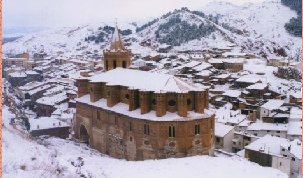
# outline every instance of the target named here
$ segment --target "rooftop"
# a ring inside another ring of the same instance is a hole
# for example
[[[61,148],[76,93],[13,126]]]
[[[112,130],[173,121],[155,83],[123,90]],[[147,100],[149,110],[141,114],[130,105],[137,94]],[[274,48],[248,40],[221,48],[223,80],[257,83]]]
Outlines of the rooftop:
[[[255,83],[255,84],[248,86],[247,89],[252,90],[262,90],[266,88],[267,86],[267,84],[259,83]]]
[[[253,142],[245,147],[245,149],[253,150],[256,151],[272,155],[281,155],[280,152],[280,146],[289,144],[289,142],[287,139],[273,136],[269,135],[267,135]]]
[[[261,107],[266,109],[269,110],[273,110],[277,109],[283,105],[284,101],[283,100],[279,100],[274,99],[270,100],[261,106]]]
[[[69,125],[57,119],[50,117],[41,117],[37,119],[31,119],[29,120],[31,128],[30,127],[31,132],[33,130],[38,130],[54,128],[59,127],[68,127]]]
[[[137,89],[142,91],[146,91],[165,92],[171,92],[182,93],[190,91],[199,91],[204,90],[199,88],[182,80],[174,76],[166,74],[154,73],[149,72],[130,69],[116,68],[116,69],[108,71],[107,72],[95,75],[90,78],[91,82],[104,82],[108,85],[114,85],[125,86],[130,88]]]
[[[298,158],[302,160],[302,142],[300,140],[296,139],[292,141],[287,143],[288,144],[284,143],[281,146],[284,148],[286,149],[284,150],[288,150],[288,148],[290,149],[289,152],[297,158]]]
[[[241,95],[241,91],[237,90],[228,90],[224,92],[223,95],[235,98],[237,98]]]
[[[267,130],[282,131],[287,131],[287,126],[289,125],[285,124],[271,123],[264,123],[258,122],[256,123],[252,123],[252,124],[248,126],[247,130]]]
[[[235,128],[232,126],[226,125],[222,123],[216,122],[215,125],[215,136],[218,137],[223,137],[227,134],[233,129]]]

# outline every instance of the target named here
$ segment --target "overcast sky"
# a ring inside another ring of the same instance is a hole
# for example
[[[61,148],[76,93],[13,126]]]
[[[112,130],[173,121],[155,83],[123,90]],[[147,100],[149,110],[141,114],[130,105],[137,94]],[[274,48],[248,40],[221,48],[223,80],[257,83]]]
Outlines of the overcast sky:
[[[180,7],[187,7],[192,10],[202,9],[202,7],[213,0],[3,0],[3,22],[4,28],[11,27],[48,27],[71,26],[88,23],[101,22],[108,22],[113,23],[116,17],[121,22],[125,22],[143,20],[161,16],[163,14]],[[262,1],[260,0],[222,0],[238,4],[250,2]]]

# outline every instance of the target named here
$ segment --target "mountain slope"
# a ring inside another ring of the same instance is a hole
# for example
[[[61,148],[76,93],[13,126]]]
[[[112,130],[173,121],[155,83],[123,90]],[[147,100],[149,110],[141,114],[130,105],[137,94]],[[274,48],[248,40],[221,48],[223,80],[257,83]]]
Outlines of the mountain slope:
[[[285,6],[278,0],[272,0],[254,4],[250,3],[242,6],[236,6],[230,3],[218,2],[210,3],[203,9],[206,14],[215,16],[219,16],[218,21],[219,24],[227,24],[232,27],[242,31],[245,31],[247,38],[240,39],[239,44],[241,44],[245,51],[251,51],[258,54],[263,54],[269,57],[273,57],[277,55],[284,56],[294,56],[298,49],[301,49],[302,38],[294,37],[287,32],[284,27],[287,22],[292,18],[297,16],[296,12]]]
[[[293,37],[285,30],[284,26],[291,18],[296,17],[296,12],[285,6],[279,0],[273,0],[260,3],[237,6],[229,3],[221,2],[213,2],[209,4],[200,11],[191,11],[185,8],[168,13],[138,28],[136,33],[134,29],[135,27],[134,23],[128,24],[126,29],[130,29],[134,32],[123,37],[127,45],[134,53],[144,56],[158,53],[156,51],[159,46],[168,45],[174,46],[170,52],[177,52],[181,50],[200,50],[215,47],[223,47],[236,46],[238,51],[252,53],[265,58],[288,57],[294,58],[296,56],[299,60],[301,53],[301,44],[302,38]],[[108,44],[111,34],[110,30],[105,28],[107,24],[101,23],[72,28],[64,28],[46,31],[37,34],[27,35],[11,43],[7,43],[3,45],[3,50],[4,54],[11,52],[13,53],[27,51],[34,52],[43,49],[48,53],[54,54],[58,51],[63,51],[65,56],[70,56],[83,55],[92,53],[101,55],[103,50]]]

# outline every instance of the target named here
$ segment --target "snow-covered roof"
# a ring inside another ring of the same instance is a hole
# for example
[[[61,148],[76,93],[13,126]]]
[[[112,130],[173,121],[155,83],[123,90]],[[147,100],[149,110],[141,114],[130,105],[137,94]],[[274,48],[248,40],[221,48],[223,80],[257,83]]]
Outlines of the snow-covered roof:
[[[288,125],[286,124],[271,123],[267,123],[257,122],[258,123],[253,123],[247,127],[247,130],[253,130],[257,131],[258,130],[264,130],[281,131],[287,131]]]
[[[208,62],[211,63],[243,63],[244,61],[244,59],[240,58],[211,58],[213,59],[209,59]]]
[[[68,127],[69,125],[64,122],[61,121],[52,117],[42,117],[35,119],[31,119],[29,120],[30,124],[30,129],[31,131],[36,130],[48,129],[52,128],[61,127]]]
[[[112,107],[108,107],[106,99],[101,99],[95,102],[91,102],[90,99],[90,95],[88,94],[76,99],[77,102],[83,103],[97,107],[105,109],[111,111],[134,118],[146,120],[159,121],[186,121],[190,120],[207,118],[211,117],[214,113],[211,111],[206,109],[204,110],[204,114],[193,112],[195,111],[188,111],[188,113],[187,117],[182,117],[177,114],[177,112],[171,113],[173,112],[167,112],[164,116],[160,117],[156,117],[156,112],[154,111],[153,110],[145,114],[141,114],[141,112],[140,108],[137,109],[129,112],[129,108],[128,104],[120,103],[117,104]]]
[[[24,72],[28,75],[33,75],[40,74],[35,71],[29,70],[30,71],[26,71]]]
[[[247,55],[247,53],[233,52],[226,52],[221,55],[226,56],[243,56]]]
[[[202,70],[204,71],[200,71],[200,72],[195,74],[195,75],[200,76],[209,76],[214,72],[212,72],[209,70]]]
[[[32,95],[43,90],[45,90],[49,88],[53,87],[53,86],[49,84],[44,84],[46,85],[40,86],[38,87],[28,91],[29,94]]]
[[[287,135],[302,135],[302,122],[300,121],[290,121],[288,124]]]
[[[186,82],[174,76],[166,74],[154,73],[143,71],[129,69],[117,68],[116,69],[108,71],[107,72],[95,75],[90,78],[91,82],[104,82],[108,85],[117,85],[124,86],[145,91],[166,92],[174,92],[181,93],[191,91],[196,91],[201,90],[193,85]]]
[[[212,65],[206,62],[202,62],[201,64],[194,67],[193,69],[197,71],[201,71],[206,69],[212,67]]]
[[[289,94],[295,98],[299,99],[302,98],[302,93],[300,92],[293,92]]]
[[[12,77],[16,78],[23,77],[27,77],[26,73],[24,72],[12,72],[14,73],[10,73],[9,76]]]
[[[269,110],[273,110],[277,109],[282,106],[284,102],[283,100],[272,99],[270,100],[261,106],[263,108]]]
[[[53,106],[67,99],[66,92],[61,92],[63,93],[60,93],[56,95],[43,97],[38,99],[38,100],[35,101],[40,104]]]
[[[232,126],[226,125],[222,123],[216,122],[215,125],[215,136],[218,137],[223,137],[235,128]]]
[[[302,109],[301,109],[298,107],[292,107],[290,111],[290,118],[289,116],[290,120],[301,120],[302,118]]]
[[[227,90],[227,91],[223,93],[223,95],[235,98],[237,98],[241,95],[241,91],[237,90]]]
[[[243,76],[241,77],[236,80],[237,82],[250,83],[256,83],[260,81],[260,79],[258,78],[247,76]]]
[[[196,61],[190,61],[190,62],[183,64],[180,66],[173,68],[177,70],[184,68],[196,68],[194,67],[199,66],[203,63]]]
[[[230,74],[221,74],[213,77],[219,79],[224,79],[230,77]]]
[[[286,150],[290,149],[289,152],[297,158],[301,160],[302,160],[302,142],[300,140],[296,139],[290,142],[281,144],[282,147]]]
[[[238,126],[242,127],[246,127],[250,125],[252,122],[252,121],[246,119],[244,120],[241,122],[240,122]]]
[[[247,89],[252,90],[262,90],[266,88],[267,86],[267,84],[259,83],[255,83],[255,84],[248,86]]]
[[[253,150],[267,154],[274,155],[281,155],[280,150],[280,146],[282,145],[286,145],[290,142],[287,139],[279,137],[271,136],[272,135],[267,135],[253,142],[246,146],[245,145],[245,149]]]

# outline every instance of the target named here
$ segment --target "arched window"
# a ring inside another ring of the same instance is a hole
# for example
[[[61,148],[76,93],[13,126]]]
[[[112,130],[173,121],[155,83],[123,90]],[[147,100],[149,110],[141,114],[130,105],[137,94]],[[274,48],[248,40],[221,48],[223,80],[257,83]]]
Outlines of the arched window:
[[[149,135],[150,131],[149,128],[149,124],[144,124],[144,133],[145,135]]]
[[[200,125],[199,124],[195,124],[195,135],[201,134],[200,133]]]
[[[154,99],[152,99],[152,104],[155,105],[156,105],[156,100]]]
[[[169,126],[169,137],[175,137],[175,126]]]
[[[101,116],[100,118],[100,111],[97,111],[97,120],[100,120]]]
[[[115,69],[117,65],[116,62],[116,60],[114,60],[113,63],[113,68]]]
[[[106,67],[105,65],[107,71],[108,69],[108,61],[106,59],[105,63]]]
[[[132,122],[129,122],[129,131],[132,131]]]
[[[189,99],[187,99],[187,105],[191,105],[191,100]]]
[[[122,67],[125,68],[126,68],[126,61],[122,61]]]

